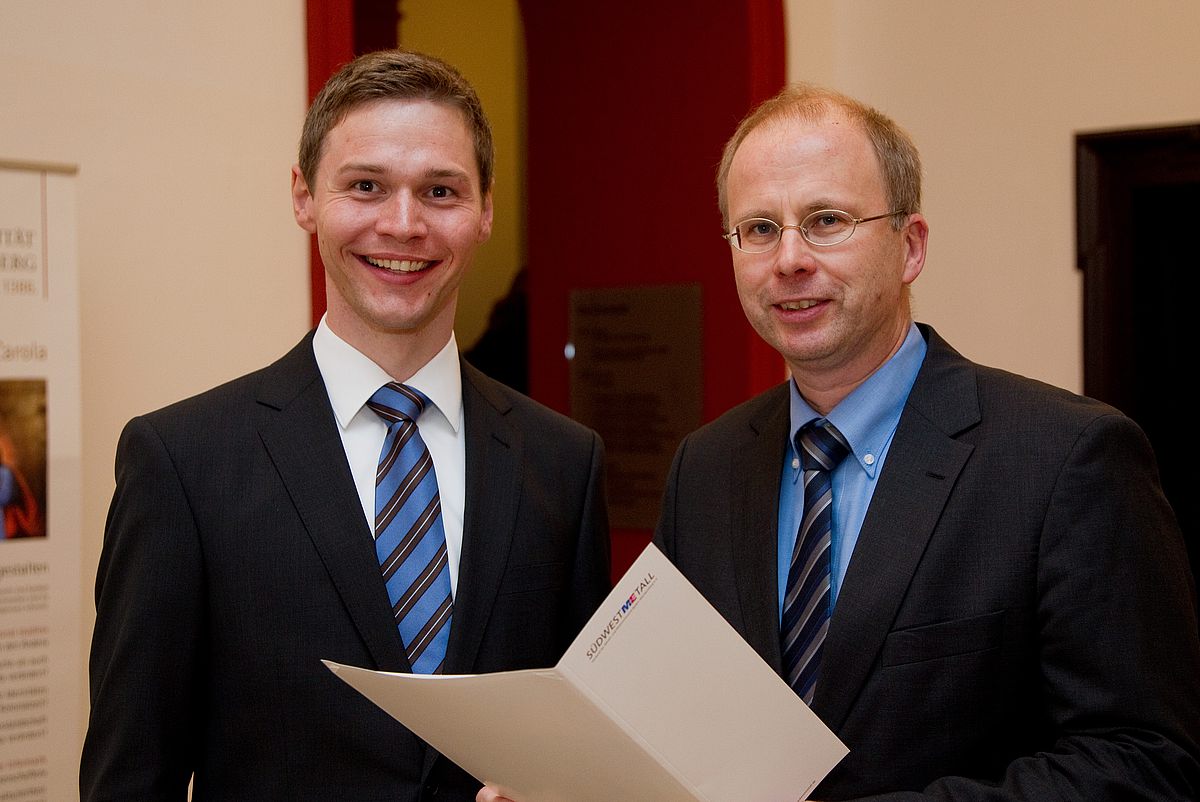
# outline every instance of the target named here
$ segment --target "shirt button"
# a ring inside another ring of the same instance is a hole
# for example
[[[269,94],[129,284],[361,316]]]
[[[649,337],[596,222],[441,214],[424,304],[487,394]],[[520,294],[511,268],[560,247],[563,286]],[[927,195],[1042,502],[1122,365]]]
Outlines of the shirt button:
[[[863,459],[864,463],[869,466],[875,464],[875,458],[873,454],[866,454]]]

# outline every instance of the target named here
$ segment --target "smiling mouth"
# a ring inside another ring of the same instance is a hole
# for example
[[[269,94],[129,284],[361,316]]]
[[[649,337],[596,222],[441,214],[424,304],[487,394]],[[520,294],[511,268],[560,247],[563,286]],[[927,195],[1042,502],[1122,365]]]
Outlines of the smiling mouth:
[[[398,273],[407,273],[418,272],[426,269],[436,263],[431,261],[422,261],[400,260],[379,259],[371,257],[364,257],[365,261],[373,266],[393,272]]]
[[[821,302],[814,300],[802,300],[804,301],[785,302],[778,305],[781,309],[787,311],[796,311],[811,308],[819,304]]]

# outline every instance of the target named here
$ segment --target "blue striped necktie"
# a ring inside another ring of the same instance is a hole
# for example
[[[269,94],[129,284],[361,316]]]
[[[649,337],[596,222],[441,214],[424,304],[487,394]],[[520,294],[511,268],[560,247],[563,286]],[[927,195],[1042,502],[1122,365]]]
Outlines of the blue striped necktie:
[[[824,641],[828,630],[831,611],[831,577],[832,493],[831,472],[849,452],[849,447],[842,435],[826,419],[819,419],[802,427],[796,436],[796,448],[803,466],[804,494],[803,514],[789,568],[781,621],[781,644],[783,655],[783,677],[808,705],[812,703],[819,673]]]
[[[450,630],[452,603],[446,539],[441,514],[440,497],[432,459],[415,423],[429,400],[413,388],[392,381],[378,390],[366,404],[389,425],[377,467],[375,502],[375,539],[376,550],[401,639],[414,673],[440,673],[444,659]]]

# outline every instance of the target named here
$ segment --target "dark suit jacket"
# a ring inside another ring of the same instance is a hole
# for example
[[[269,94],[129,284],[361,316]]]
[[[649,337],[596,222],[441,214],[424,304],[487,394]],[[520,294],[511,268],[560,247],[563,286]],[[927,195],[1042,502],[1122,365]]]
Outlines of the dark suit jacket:
[[[929,349],[898,426],[834,610],[813,709],[847,744],[851,752],[811,796],[818,800],[1027,800],[1036,801],[1200,800],[1200,657],[1190,575],[1178,527],[1160,490],[1152,451],[1138,426],[1109,406],[966,360],[925,326]],[[788,388],[781,384],[684,439],[670,475],[656,541],[715,607],[778,672],[780,665],[776,567],[779,484],[789,425]]]
[[[409,670],[332,411],[308,337],[277,364],[129,423],[117,449],[115,495],[110,509],[96,586],[97,618],[90,661],[92,713],[81,766],[82,800],[183,800],[193,770],[196,800],[473,800],[479,785],[322,666],[321,658],[380,670]],[[446,673],[479,673],[553,665],[609,589],[609,546],[602,478],[603,445],[594,433],[462,364],[466,446],[466,505],[459,579],[446,664]]]

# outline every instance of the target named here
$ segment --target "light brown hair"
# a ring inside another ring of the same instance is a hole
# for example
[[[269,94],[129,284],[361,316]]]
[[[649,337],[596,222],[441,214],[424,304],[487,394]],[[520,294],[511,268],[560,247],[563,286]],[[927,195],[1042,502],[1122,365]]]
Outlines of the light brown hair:
[[[436,57],[397,49],[372,52],[359,56],[339,69],[317,94],[306,115],[299,147],[298,164],[306,182],[313,186],[327,134],[352,110],[367,103],[383,100],[426,100],[446,104],[460,110],[471,133],[479,175],[481,192],[488,192],[492,184],[494,168],[494,146],[491,128],[475,91],[457,69]]]

